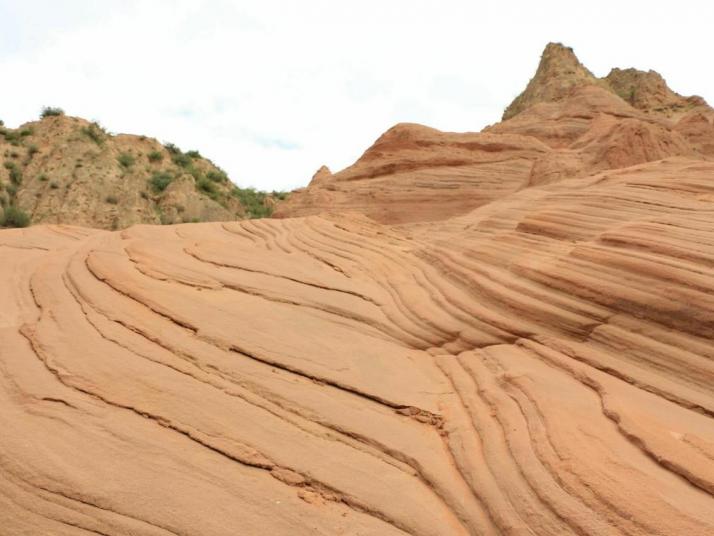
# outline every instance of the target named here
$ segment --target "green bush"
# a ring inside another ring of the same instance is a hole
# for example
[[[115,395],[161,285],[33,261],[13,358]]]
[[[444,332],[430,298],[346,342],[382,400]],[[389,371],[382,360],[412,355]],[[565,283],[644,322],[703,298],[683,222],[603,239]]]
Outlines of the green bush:
[[[167,151],[172,155],[181,154],[181,151],[175,144],[171,143],[166,143],[164,146]]]
[[[148,153],[147,157],[150,162],[159,162],[164,159],[163,158],[163,154],[159,151],[155,150]]]
[[[121,167],[127,169],[134,165],[135,159],[131,154],[127,153],[122,153],[116,158]]]
[[[246,215],[250,218],[260,218],[269,217],[272,213],[272,208],[266,204],[267,193],[258,191],[253,188],[244,188],[234,187],[231,194],[235,197],[238,198],[245,211]]]
[[[20,137],[24,137],[31,136],[33,133],[34,135],[34,130],[31,128],[26,128],[19,131],[19,135]]]
[[[42,119],[43,118],[55,116],[60,116],[65,114],[63,108],[46,106],[42,108],[42,110],[40,115]]]
[[[99,146],[103,145],[106,135],[106,131],[98,123],[94,122],[89,125],[82,128],[81,131],[82,133]]]
[[[173,180],[174,178],[172,175],[166,172],[155,172],[149,180],[149,184],[151,188],[155,193],[159,193],[164,191]]]
[[[27,149],[27,154],[30,159],[38,152],[39,152],[39,148],[35,144],[31,144]]]
[[[18,145],[19,144],[20,136],[18,131],[5,130],[4,134],[5,140],[10,143],[14,145]]]
[[[4,167],[9,170],[9,177],[11,182],[15,185],[20,185],[22,182],[22,173],[18,166],[13,162],[6,161],[4,164]]]
[[[206,194],[214,200],[218,195],[218,191],[214,183],[209,180],[205,178],[200,178],[196,183],[197,189],[202,192]]]
[[[176,165],[180,167],[187,168],[192,165],[192,158],[186,154],[179,153],[173,155],[172,160]]]
[[[228,177],[226,173],[221,170],[210,170],[206,175],[207,178],[214,182],[220,183],[228,181]]]
[[[193,159],[198,159],[202,158],[198,150],[191,150],[185,153],[186,155],[187,156]]]
[[[271,194],[273,197],[281,201],[285,200],[289,196],[289,192],[281,191],[277,191],[273,190]]]
[[[13,227],[18,228],[27,227],[30,223],[30,216],[21,209],[13,205],[9,205],[4,210],[2,217],[0,217],[0,226],[5,227]]]

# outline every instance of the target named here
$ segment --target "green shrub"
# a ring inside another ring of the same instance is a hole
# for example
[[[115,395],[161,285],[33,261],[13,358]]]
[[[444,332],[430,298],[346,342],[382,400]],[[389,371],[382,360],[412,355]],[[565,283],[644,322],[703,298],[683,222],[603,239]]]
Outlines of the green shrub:
[[[5,227],[13,227],[18,228],[27,227],[30,223],[30,216],[21,209],[13,205],[9,205],[4,210],[2,217],[0,217],[0,226]]]
[[[20,137],[24,137],[31,136],[34,132],[35,131],[31,128],[26,128],[19,131],[19,135]]]
[[[122,153],[116,158],[121,167],[127,169],[134,165],[135,159],[131,154],[127,153]]]
[[[14,145],[18,145],[20,138],[19,132],[17,131],[6,130],[4,133],[5,140],[10,143]]]
[[[117,197],[113,195],[110,195],[106,197],[105,200],[107,203],[115,205],[119,202]]]
[[[180,167],[187,168],[192,164],[192,158],[185,154],[179,153],[173,155],[172,160],[176,165]]]
[[[35,144],[31,144],[27,149],[27,154],[30,159],[38,152],[39,152],[39,148]]]
[[[269,217],[272,213],[272,208],[265,203],[268,195],[264,192],[258,191],[253,188],[244,188],[234,187],[231,194],[235,197],[238,198],[245,211],[246,215],[250,218],[258,218]]]
[[[166,172],[155,172],[149,180],[149,184],[151,188],[155,193],[159,193],[164,191],[173,180],[174,178],[172,175]]]
[[[193,177],[195,181],[197,181],[201,180],[204,176],[203,172],[199,169],[192,165],[187,168],[188,173]]]
[[[43,118],[55,116],[60,116],[65,114],[63,108],[46,106],[42,108],[42,110],[40,115],[42,119]]]
[[[211,170],[205,175],[208,179],[214,182],[220,183],[228,181],[228,177],[224,171],[220,170]]]
[[[202,178],[197,181],[196,185],[198,190],[208,195],[209,197],[214,198],[219,194],[214,183],[209,180],[205,178]]]
[[[41,174],[38,176],[38,180],[42,182],[46,182],[49,180],[46,174]]]
[[[198,150],[191,150],[185,153],[186,155],[187,156],[193,159],[198,159],[202,158]]]
[[[22,173],[18,166],[13,162],[6,161],[4,164],[4,167],[9,170],[9,177],[11,182],[15,185],[20,185],[22,182]]]
[[[99,146],[103,145],[106,135],[106,131],[98,123],[94,122],[89,125],[82,128],[81,131],[82,133]]]
[[[148,153],[147,157],[150,162],[159,162],[164,159],[163,158],[163,154],[159,151],[155,150]]]
[[[175,144],[171,143],[166,143],[164,146],[167,151],[171,154],[174,155],[183,153],[181,151]]]
[[[271,194],[273,197],[281,201],[285,200],[289,196],[289,192],[281,191],[277,191],[273,190]]]

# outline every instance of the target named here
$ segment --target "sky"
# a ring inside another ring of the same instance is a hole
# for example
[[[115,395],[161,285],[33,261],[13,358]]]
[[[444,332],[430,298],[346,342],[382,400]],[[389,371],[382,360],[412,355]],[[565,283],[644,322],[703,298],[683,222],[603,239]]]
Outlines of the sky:
[[[714,3],[710,0],[684,2],[601,0],[595,2],[553,1],[290,0],[0,0],[0,118],[11,128],[36,118],[43,106],[60,106],[70,115],[98,121],[111,132],[147,135],[188,150],[196,149],[227,171],[235,184],[267,190],[288,190],[305,185],[323,163],[336,172],[354,162],[386,129],[399,122],[419,123],[449,131],[476,131],[499,120],[504,108],[525,86],[536,69],[543,47],[552,40],[573,47],[580,60],[598,77],[607,74],[612,66],[658,70],[674,90],[685,95],[697,94],[714,104],[714,72],[712,68]]]

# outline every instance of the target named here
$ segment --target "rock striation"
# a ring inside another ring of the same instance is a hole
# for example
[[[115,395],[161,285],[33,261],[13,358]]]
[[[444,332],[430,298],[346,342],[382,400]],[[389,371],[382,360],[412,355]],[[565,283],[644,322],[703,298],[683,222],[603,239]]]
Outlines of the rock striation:
[[[323,167],[308,187],[281,205],[297,212],[323,211],[302,217],[157,226],[137,225],[117,232],[64,225],[46,225],[0,231],[0,433],[0,526],[7,535],[292,535],[547,535],[710,536],[714,531],[714,161],[708,156],[707,109],[686,128],[673,128],[668,117],[650,116],[599,86],[582,86],[564,101],[538,103],[480,134],[448,134],[416,125],[398,125],[383,135],[354,166],[335,174]]]
[[[676,156],[700,158],[714,156],[714,112],[701,97],[683,97],[671,91],[658,73],[614,69],[606,78],[598,79],[581,64],[570,48],[552,42],[546,47],[535,75],[526,88],[506,110],[503,121],[478,133],[446,133],[418,125],[397,125],[381,136],[356,163],[342,171],[320,178],[277,207],[275,215],[281,217],[313,215],[328,210],[355,210],[383,223],[391,224],[438,220],[467,212],[501,197],[530,186],[585,176],[605,169],[616,169]]]

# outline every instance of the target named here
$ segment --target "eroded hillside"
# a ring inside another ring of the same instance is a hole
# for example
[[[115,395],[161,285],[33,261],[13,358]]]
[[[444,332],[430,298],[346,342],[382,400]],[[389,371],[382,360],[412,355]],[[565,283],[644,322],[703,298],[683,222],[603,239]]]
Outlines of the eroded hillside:
[[[142,136],[109,134],[100,125],[50,110],[50,114],[38,121],[27,123],[16,129],[0,128],[0,220],[4,220],[4,213],[23,213],[29,223],[64,223],[104,229],[120,229],[139,223],[163,224],[206,221],[225,221],[269,214],[275,200],[268,196],[237,188],[223,171],[196,151],[183,152],[173,144],[162,145],[154,139]]]

